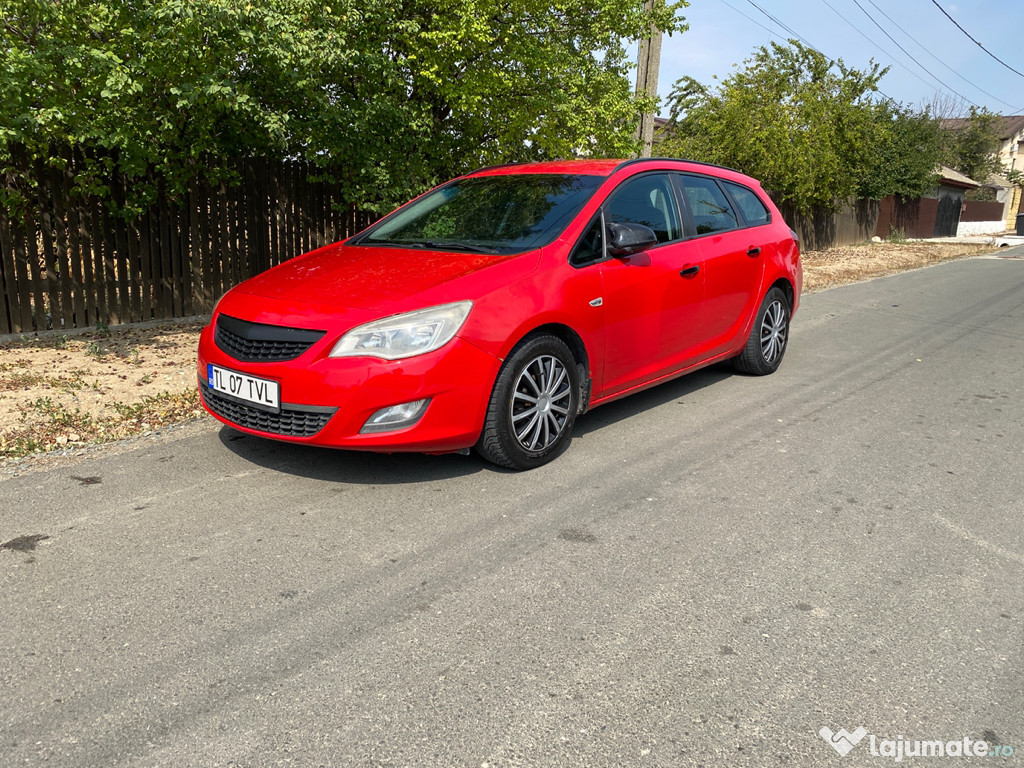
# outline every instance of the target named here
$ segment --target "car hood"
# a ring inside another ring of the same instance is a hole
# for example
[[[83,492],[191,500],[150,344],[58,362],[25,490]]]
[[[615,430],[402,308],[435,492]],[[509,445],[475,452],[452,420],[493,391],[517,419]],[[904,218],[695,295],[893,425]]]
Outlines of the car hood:
[[[234,291],[281,301],[380,311],[404,311],[411,304],[421,305],[417,298],[431,303],[474,298],[471,294],[486,287],[480,284],[466,285],[466,278],[479,272],[517,262],[515,272],[528,272],[535,268],[538,254],[500,255],[385,247],[353,246],[332,244],[291,260],[240,284]],[[506,283],[509,275],[496,279],[495,286]]]

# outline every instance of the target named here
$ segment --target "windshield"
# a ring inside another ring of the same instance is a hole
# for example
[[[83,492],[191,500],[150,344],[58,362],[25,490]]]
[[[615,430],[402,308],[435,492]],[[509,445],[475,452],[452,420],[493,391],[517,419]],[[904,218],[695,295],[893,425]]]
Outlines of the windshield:
[[[578,212],[603,181],[603,177],[554,174],[525,174],[519,175],[478,177],[456,180],[407,205],[352,243],[359,244],[507,253],[516,253],[536,248],[552,242]]]

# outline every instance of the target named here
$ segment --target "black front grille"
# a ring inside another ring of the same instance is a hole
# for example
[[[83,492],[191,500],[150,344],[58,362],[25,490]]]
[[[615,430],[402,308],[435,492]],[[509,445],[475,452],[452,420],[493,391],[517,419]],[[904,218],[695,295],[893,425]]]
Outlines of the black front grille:
[[[297,406],[283,407],[279,413],[271,412],[230,399],[211,389],[205,380],[199,379],[200,393],[207,407],[221,418],[243,427],[268,433],[293,437],[311,437],[324,428],[337,409]]]
[[[325,335],[326,331],[293,328],[249,322],[225,315],[219,315],[217,322],[215,336],[215,342],[218,347],[237,360],[248,362],[274,362],[292,360],[298,357],[317,341]]]

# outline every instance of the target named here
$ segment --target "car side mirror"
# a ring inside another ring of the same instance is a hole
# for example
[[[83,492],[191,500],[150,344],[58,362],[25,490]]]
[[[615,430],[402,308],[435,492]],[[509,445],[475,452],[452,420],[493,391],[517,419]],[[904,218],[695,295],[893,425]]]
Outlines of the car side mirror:
[[[644,225],[632,222],[613,222],[608,225],[608,252],[613,256],[623,256],[638,252],[657,244],[657,237],[652,229]]]

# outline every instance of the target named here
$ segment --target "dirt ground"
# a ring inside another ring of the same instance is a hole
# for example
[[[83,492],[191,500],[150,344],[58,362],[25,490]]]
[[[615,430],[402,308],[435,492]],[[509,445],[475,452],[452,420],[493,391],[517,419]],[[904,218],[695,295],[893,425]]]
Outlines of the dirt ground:
[[[195,354],[202,323],[179,322],[151,327],[126,326],[59,335],[49,334],[0,343],[0,460],[148,434],[204,415],[196,390]],[[922,242],[914,243],[871,243],[803,254],[806,292],[945,261],[993,251],[991,246]]]
[[[105,331],[90,331],[63,335],[48,334],[0,344],[0,459],[140,435],[203,414],[196,390],[195,357],[201,323],[176,323],[143,328],[124,326]]]
[[[890,243],[886,242],[876,243],[871,242],[819,251],[807,251],[802,258],[805,279],[804,292],[811,292],[871,278],[919,268],[951,260],[994,252],[996,248],[990,245],[922,241],[918,242]]]

